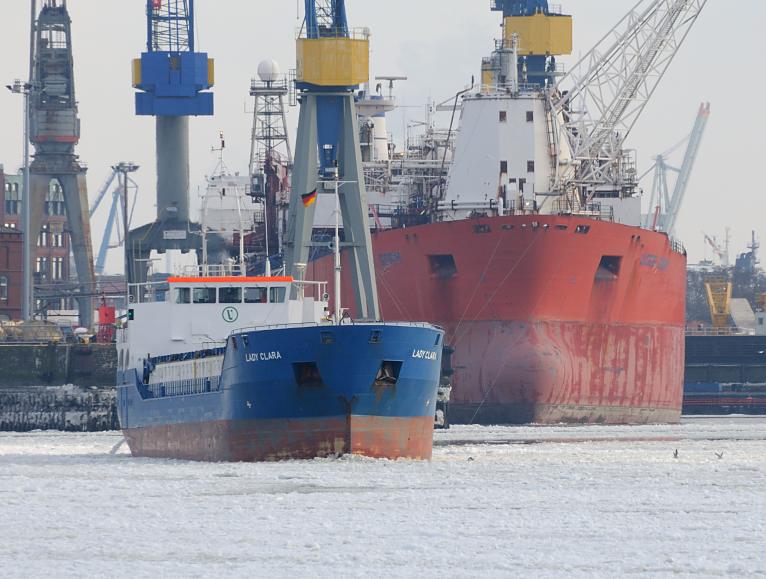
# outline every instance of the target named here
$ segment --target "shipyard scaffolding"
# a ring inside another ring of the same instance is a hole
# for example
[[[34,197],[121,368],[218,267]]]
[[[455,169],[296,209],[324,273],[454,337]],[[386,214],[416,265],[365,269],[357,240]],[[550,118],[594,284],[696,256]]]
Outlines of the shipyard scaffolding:
[[[67,219],[66,230],[69,235],[78,279],[77,289],[72,294],[78,303],[80,325],[90,328],[93,323],[93,301],[91,297],[95,281],[86,180],[86,169],[80,162],[74,151],[80,137],[80,124],[75,90],[71,27],[71,20],[66,7],[66,0],[45,0],[38,16],[33,22],[32,49],[32,70],[30,86],[30,141],[36,150],[30,168],[30,232],[41,232],[44,211],[49,212],[52,206],[49,198],[52,186],[61,191]],[[30,272],[39,268],[31,255],[30,263],[25,264]],[[31,240],[37,240],[37,235],[33,235]]]
[[[292,80],[286,75],[281,74],[278,64],[272,60],[265,60],[258,65],[258,78],[251,79],[250,96],[254,99],[249,170],[250,182],[249,194],[260,209],[256,214],[255,232],[246,239],[245,251],[252,256],[249,261],[258,270],[267,271],[272,264],[278,266],[281,259],[280,253],[287,224],[287,213],[290,197],[290,178],[293,168],[293,155],[286,121],[286,98],[292,104],[295,97]]]

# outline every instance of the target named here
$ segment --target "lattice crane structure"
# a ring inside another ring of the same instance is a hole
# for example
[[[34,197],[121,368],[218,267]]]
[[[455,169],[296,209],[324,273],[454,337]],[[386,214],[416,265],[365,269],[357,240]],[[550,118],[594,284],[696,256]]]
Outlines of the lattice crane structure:
[[[710,113],[710,103],[702,103],[697,116],[694,127],[690,135],[675,147],[656,157],[654,166],[648,171],[654,170],[654,174],[648,213],[644,218],[644,227],[663,231],[673,236],[675,232],[675,227],[701,143]],[[687,144],[683,162],[680,168],[671,166],[668,162],[668,156],[683,144]],[[676,175],[675,183],[671,193],[668,182],[671,173]]]
[[[553,134],[556,170],[553,177],[552,191],[566,193],[572,209],[576,211],[597,196],[633,197],[636,193],[637,179],[634,154],[624,148],[625,142],[708,0],[640,0],[549,92],[549,113],[554,126]]]

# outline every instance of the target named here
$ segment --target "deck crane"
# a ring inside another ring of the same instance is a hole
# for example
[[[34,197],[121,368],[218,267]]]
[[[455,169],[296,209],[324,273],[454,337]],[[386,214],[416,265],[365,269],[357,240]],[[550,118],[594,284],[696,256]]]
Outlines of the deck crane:
[[[553,129],[555,164],[551,185],[552,191],[565,194],[571,211],[579,211],[596,196],[627,198],[635,195],[637,184],[634,154],[624,149],[624,143],[708,0],[640,0],[611,31],[606,34],[548,93],[548,107]]]
[[[296,86],[300,95],[300,111],[287,235],[285,241],[285,262],[288,273],[296,275],[307,261],[314,244],[311,237],[318,193],[338,191],[337,196],[343,223],[344,252],[348,257],[358,315],[364,319],[380,319],[375,270],[372,255],[367,196],[364,182],[354,89],[369,81],[369,33],[368,29],[354,30],[349,27],[344,0],[305,0],[305,17],[297,42]],[[333,292],[340,291],[335,282]]]
[[[697,116],[693,130],[687,138],[671,149],[656,157],[655,163],[644,175],[654,170],[652,190],[649,206],[650,212],[645,216],[644,227],[663,231],[673,236],[676,223],[706,126],[710,113],[710,103],[702,103]],[[670,154],[682,145],[688,143],[681,168],[677,168],[668,164],[667,159]],[[668,183],[668,172],[676,173],[676,181],[671,195]]]

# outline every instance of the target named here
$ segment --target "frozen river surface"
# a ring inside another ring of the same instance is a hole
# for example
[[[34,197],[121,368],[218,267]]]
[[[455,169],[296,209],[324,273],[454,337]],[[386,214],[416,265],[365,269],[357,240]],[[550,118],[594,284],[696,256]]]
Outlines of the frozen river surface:
[[[123,446],[116,454],[109,453],[121,439],[120,434],[0,433],[0,574],[4,577],[657,577],[766,576],[766,418],[692,419],[679,426],[507,428],[456,427],[437,436],[433,462],[381,461],[356,458],[261,464],[210,464],[130,458]]]

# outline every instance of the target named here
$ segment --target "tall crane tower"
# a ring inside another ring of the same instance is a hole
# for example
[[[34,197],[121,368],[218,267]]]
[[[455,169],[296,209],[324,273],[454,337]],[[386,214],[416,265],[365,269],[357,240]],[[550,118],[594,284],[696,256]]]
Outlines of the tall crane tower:
[[[702,103],[697,116],[694,127],[688,138],[675,147],[660,155],[655,159],[653,183],[649,207],[649,212],[645,217],[644,226],[666,232],[670,236],[674,235],[675,226],[682,204],[710,114],[710,103]],[[668,164],[667,158],[676,148],[688,143],[681,168],[677,168]],[[668,173],[676,173],[676,180],[671,194],[668,184]]]
[[[368,205],[361,158],[357,114],[354,98],[355,88],[369,81],[369,34],[367,30],[356,31],[349,29],[344,0],[305,0],[305,18],[297,43],[297,70],[296,85],[300,93],[300,111],[287,237],[285,247],[285,263],[289,273],[297,273],[300,264],[306,264],[313,244],[311,238],[317,194],[334,191],[337,183],[343,224],[345,256],[350,267],[358,314],[365,319],[379,319],[379,308],[369,226]]]
[[[51,190],[51,181],[58,182],[63,193],[69,234],[81,293],[92,294],[95,281],[85,168],[81,165],[75,149],[80,137],[80,125],[75,89],[71,23],[65,0],[43,0],[41,11],[33,23],[32,68],[30,98],[30,141],[35,149],[34,159],[30,166],[30,231],[35,233],[30,239],[36,240],[42,224],[43,212]],[[79,321],[83,327],[92,327],[93,306],[91,297],[78,297]],[[34,262],[26,265],[34,272]]]
[[[201,251],[202,242],[199,225],[190,221],[189,204],[189,116],[213,116],[214,108],[213,94],[205,91],[214,85],[214,63],[207,54],[195,51],[195,31],[194,0],[146,0],[147,26],[147,46],[141,57],[133,61],[133,85],[138,91],[135,96],[136,114],[140,116],[154,116],[156,120],[157,212],[156,221],[130,232],[127,246],[128,280],[133,283],[141,283],[146,279],[147,271],[145,265],[152,250],[162,253],[168,250]]]

